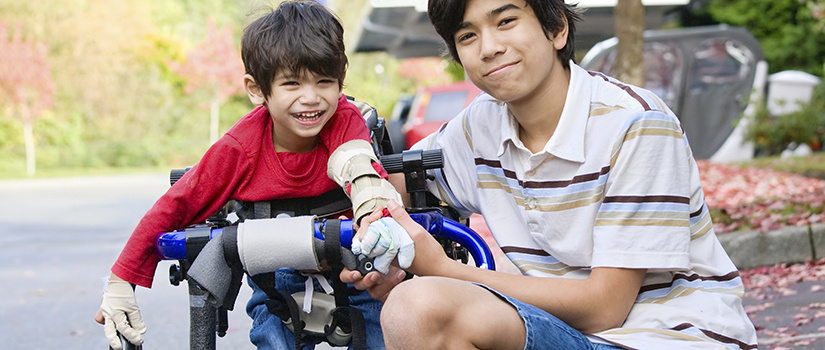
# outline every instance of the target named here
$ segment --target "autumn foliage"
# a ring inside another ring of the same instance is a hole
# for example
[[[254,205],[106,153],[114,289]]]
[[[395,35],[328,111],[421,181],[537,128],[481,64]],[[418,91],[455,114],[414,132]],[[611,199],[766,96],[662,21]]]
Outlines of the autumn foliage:
[[[698,160],[707,205],[711,210],[714,220],[716,233],[724,233],[739,229],[773,230],[787,225],[802,226],[814,223],[825,222],[824,206],[825,198],[825,181],[773,170],[751,167],[743,167]]]
[[[51,67],[48,60],[46,44],[37,42],[32,38],[23,39],[22,30],[18,27],[15,31],[10,30],[8,25],[0,22],[0,102],[7,107],[0,111],[3,115],[17,119],[23,124],[26,154],[27,173],[33,176],[35,172],[35,147],[33,129],[35,122],[42,112],[54,105],[55,85],[51,78]]]
[[[190,50],[184,63],[170,62],[170,68],[186,79],[187,83],[183,91],[188,94],[197,89],[205,89],[210,96],[208,103],[203,104],[210,107],[210,142],[214,143],[219,137],[219,105],[226,101],[228,97],[242,91],[242,78],[245,71],[240,56],[239,51],[234,43],[231,26],[227,25],[219,32],[214,21],[211,17],[208,21],[208,30],[207,37]]]
[[[190,93],[199,88],[206,88],[221,102],[225,101],[228,97],[238,93],[242,90],[241,82],[244,73],[244,69],[238,48],[234,42],[231,28],[229,24],[219,31],[214,20],[209,19],[207,37],[202,41],[196,44],[187,54],[184,62],[170,62],[170,68],[186,79],[185,93]]]
[[[23,39],[21,29],[11,30],[8,25],[0,23],[0,92],[1,98],[9,102],[13,110],[6,112],[20,119],[25,124],[33,124],[36,118],[42,111],[51,107],[54,101],[55,86],[51,78],[51,68],[47,58],[47,48],[43,43],[35,42],[33,38]]]

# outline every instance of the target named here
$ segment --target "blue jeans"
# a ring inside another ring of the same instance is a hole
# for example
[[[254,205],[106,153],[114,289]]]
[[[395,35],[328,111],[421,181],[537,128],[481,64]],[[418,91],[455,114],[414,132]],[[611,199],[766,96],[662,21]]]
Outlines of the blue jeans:
[[[620,350],[624,348],[607,344],[593,343],[586,336],[549,313],[537,307],[512,298],[483,285],[479,285],[496,295],[504,301],[512,305],[517,311],[525,323],[526,329],[526,339],[525,350],[575,349],[588,350]]]
[[[250,340],[258,349],[275,350],[295,350],[295,342],[293,333],[285,326],[279,317],[271,314],[264,303],[268,298],[264,292],[248,277],[247,281],[253,289],[253,293],[246,307],[247,314],[252,318],[253,322],[250,332]],[[374,299],[365,291],[360,291],[350,288],[353,294],[349,297],[350,305],[362,312],[365,320],[368,349],[384,349],[383,336],[379,321],[380,310],[383,305],[381,301]],[[275,272],[275,281],[276,289],[285,291],[290,294],[305,290],[305,282],[307,278],[295,270],[283,269]],[[316,291],[323,290],[317,281],[314,281]],[[314,349],[314,344],[309,344],[303,349]]]

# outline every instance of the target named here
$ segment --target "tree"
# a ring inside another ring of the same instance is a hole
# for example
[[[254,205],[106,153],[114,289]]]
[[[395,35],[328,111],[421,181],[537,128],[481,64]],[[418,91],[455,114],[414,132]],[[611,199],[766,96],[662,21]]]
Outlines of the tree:
[[[207,37],[190,50],[183,64],[176,62],[170,62],[171,69],[179,74],[187,80],[184,90],[187,94],[202,88],[210,94],[210,143],[214,143],[218,139],[219,119],[219,108],[229,97],[242,91],[241,79],[244,73],[244,69],[239,52],[233,40],[231,26],[227,25],[219,32],[216,27],[215,21],[211,17],[208,23],[208,30]]]
[[[410,79],[416,82],[418,88],[434,85],[446,84],[452,82],[452,78],[447,71],[446,68],[449,62],[439,57],[420,57],[418,58],[410,58],[402,60],[398,69],[398,73],[402,77]]]
[[[618,0],[617,4],[614,8],[614,19],[616,36],[618,39],[616,65],[618,73],[617,78],[622,81],[638,86],[644,86],[643,58],[644,40],[643,41],[644,24],[644,6],[640,0]]]
[[[12,34],[7,25],[0,23],[0,85],[0,99],[8,105],[3,112],[8,116],[19,119],[23,126],[25,145],[27,174],[31,176],[35,174],[35,147],[33,131],[34,124],[42,112],[50,108],[54,102],[55,86],[52,80],[50,64],[47,57],[47,50],[45,45],[30,38],[23,40],[20,28]]]
[[[800,70],[819,76],[823,75],[823,57],[825,57],[825,27],[825,1],[819,0],[713,0],[708,7],[708,11],[716,21],[746,28],[759,40],[771,72],[793,69]]]

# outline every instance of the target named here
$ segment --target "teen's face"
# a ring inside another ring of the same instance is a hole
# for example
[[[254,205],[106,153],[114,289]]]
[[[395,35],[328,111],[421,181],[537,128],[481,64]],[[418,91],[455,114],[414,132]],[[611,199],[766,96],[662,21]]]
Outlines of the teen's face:
[[[273,120],[273,135],[276,151],[285,151],[301,153],[314,149],[320,131],[335,113],[341,93],[338,79],[309,72],[296,76],[292,74],[286,74],[282,73],[277,74],[272,84],[271,94],[266,100],[266,105]]]
[[[561,79],[562,74],[552,74],[563,69],[556,52],[565,46],[567,29],[552,37],[548,38],[531,8],[522,0],[468,0],[462,24],[454,37],[459,58],[470,80],[480,88],[494,97],[505,102],[517,102],[534,95],[553,83],[553,78]]]

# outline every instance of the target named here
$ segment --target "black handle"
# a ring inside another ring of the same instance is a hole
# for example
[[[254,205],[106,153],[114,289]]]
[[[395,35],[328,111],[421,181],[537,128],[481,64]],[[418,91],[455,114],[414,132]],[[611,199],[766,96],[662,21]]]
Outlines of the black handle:
[[[443,165],[443,155],[440,149],[423,151],[417,150],[406,150],[399,154],[395,154],[385,155],[380,158],[381,163],[384,169],[389,173],[397,173],[405,170],[404,165],[405,161],[409,161],[410,158],[419,158],[418,154],[420,154],[420,160],[423,166],[423,170],[441,168]]]

